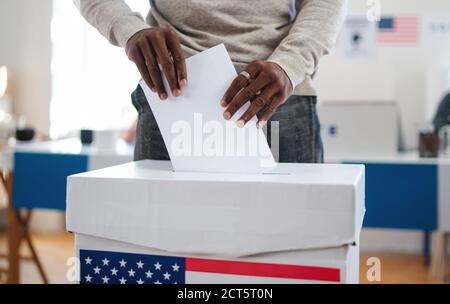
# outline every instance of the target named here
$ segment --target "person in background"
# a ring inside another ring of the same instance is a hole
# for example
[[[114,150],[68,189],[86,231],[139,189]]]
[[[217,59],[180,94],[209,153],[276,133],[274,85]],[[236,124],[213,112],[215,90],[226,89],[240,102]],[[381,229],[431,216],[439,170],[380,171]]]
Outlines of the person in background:
[[[435,128],[436,133],[438,133],[442,127],[446,125],[450,125],[450,91],[443,99],[440,103],[438,107],[437,111],[433,120],[433,124]]]
[[[257,127],[261,127],[268,122],[279,121],[279,162],[323,162],[323,151],[316,105],[317,99],[312,80],[322,56],[327,55],[334,44],[346,14],[347,0],[226,0],[150,0],[151,8],[145,21],[139,14],[134,12],[122,0],[74,0],[84,18],[113,44],[124,48],[129,59],[134,62],[146,84],[164,100],[168,97],[167,89],[175,96],[180,96],[183,90],[189,83],[189,76],[186,71],[185,58],[217,45],[224,43],[239,74],[224,93],[223,100],[217,101],[224,108],[223,117],[228,121],[247,101],[251,101],[251,106],[237,121],[237,125],[242,127],[257,115]],[[137,135],[135,150],[135,160],[150,159],[168,160],[169,156],[155,119],[139,85],[132,95],[132,101],[138,112]],[[162,73],[167,78],[169,87],[163,86]]]

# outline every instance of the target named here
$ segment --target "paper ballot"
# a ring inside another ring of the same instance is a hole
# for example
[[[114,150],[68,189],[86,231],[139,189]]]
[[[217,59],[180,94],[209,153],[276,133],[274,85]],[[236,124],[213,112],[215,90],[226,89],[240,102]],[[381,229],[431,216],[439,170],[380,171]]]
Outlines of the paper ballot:
[[[156,94],[151,91],[144,81],[140,83],[155,117],[171,159],[174,171],[221,172],[255,173],[267,171],[275,166],[274,159],[262,130],[256,128],[256,117],[243,128],[237,127],[235,123],[249,106],[249,102],[236,113],[230,122],[223,119],[224,110],[219,104],[223,94],[237,75],[233,65],[224,45],[221,44],[187,59],[188,86],[184,88],[180,97],[173,97],[168,89],[169,98],[162,102]],[[169,86],[164,78],[166,89]]]

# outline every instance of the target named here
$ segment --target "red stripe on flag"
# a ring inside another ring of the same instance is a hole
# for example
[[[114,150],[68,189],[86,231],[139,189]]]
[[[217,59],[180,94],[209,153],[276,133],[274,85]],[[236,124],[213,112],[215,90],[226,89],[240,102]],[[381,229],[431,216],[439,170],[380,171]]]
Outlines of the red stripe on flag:
[[[268,277],[279,278],[296,279],[322,281],[335,282],[340,282],[340,269],[336,268],[331,268],[311,266],[305,266],[281,264],[262,263],[234,261],[214,260],[194,258],[186,258],[185,265],[186,271],[214,273],[249,276]]]
[[[381,44],[416,44],[419,39],[419,27],[418,29],[419,22],[419,18],[414,16],[407,16],[403,17],[397,17],[393,18],[393,27],[389,29],[379,28],[377,35],[377,42]]]

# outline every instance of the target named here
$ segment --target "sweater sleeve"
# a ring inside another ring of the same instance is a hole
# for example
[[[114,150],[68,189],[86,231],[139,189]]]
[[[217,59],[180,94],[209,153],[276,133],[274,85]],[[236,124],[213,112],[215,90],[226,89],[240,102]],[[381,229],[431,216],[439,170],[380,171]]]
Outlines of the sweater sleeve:
[[[137,32],[143,29],[150,27],[139,13],[133,12],[127,4],[122,0],[73,0],[73,1],[84,18],[104,36],[107,38],[110,43],[117,46],[125,47],[128,40],[130,38]]]
[[[339,32],[346,16],[347,8],[347,0],[297,0],[297,15],[293,25],[289,33],[281,42],[268,59],[268,61],[276,63],[283,69],[290,79],[293,87],[294,88],[305,80],[306,76],[312,76],[316,70],[320,58],[328,53],[336,41]]]

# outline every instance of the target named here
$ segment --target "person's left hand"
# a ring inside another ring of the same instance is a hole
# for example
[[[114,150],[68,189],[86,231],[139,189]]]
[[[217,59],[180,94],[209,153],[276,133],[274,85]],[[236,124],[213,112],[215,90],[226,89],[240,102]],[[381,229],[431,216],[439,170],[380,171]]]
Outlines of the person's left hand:
[[[226,108],[223,115],[226,120],[230,120],[233,116],[247,101],[251,101],[251,105],[236,123],[239,127],[243,127],[249,121],[259,112],[264,109],[263,113],[259,118],[257,124],[257,128],[262,128],[275,111],[277,107],[284,103],[291,94],[293,90],[290,80],[282,68],[275,63],[260,61],[254,61],[245,68],[245,72],[238,75],[227,90],[223,98],[220,103],[222,107]],[[251,79],[246,78],[249,74]]]

